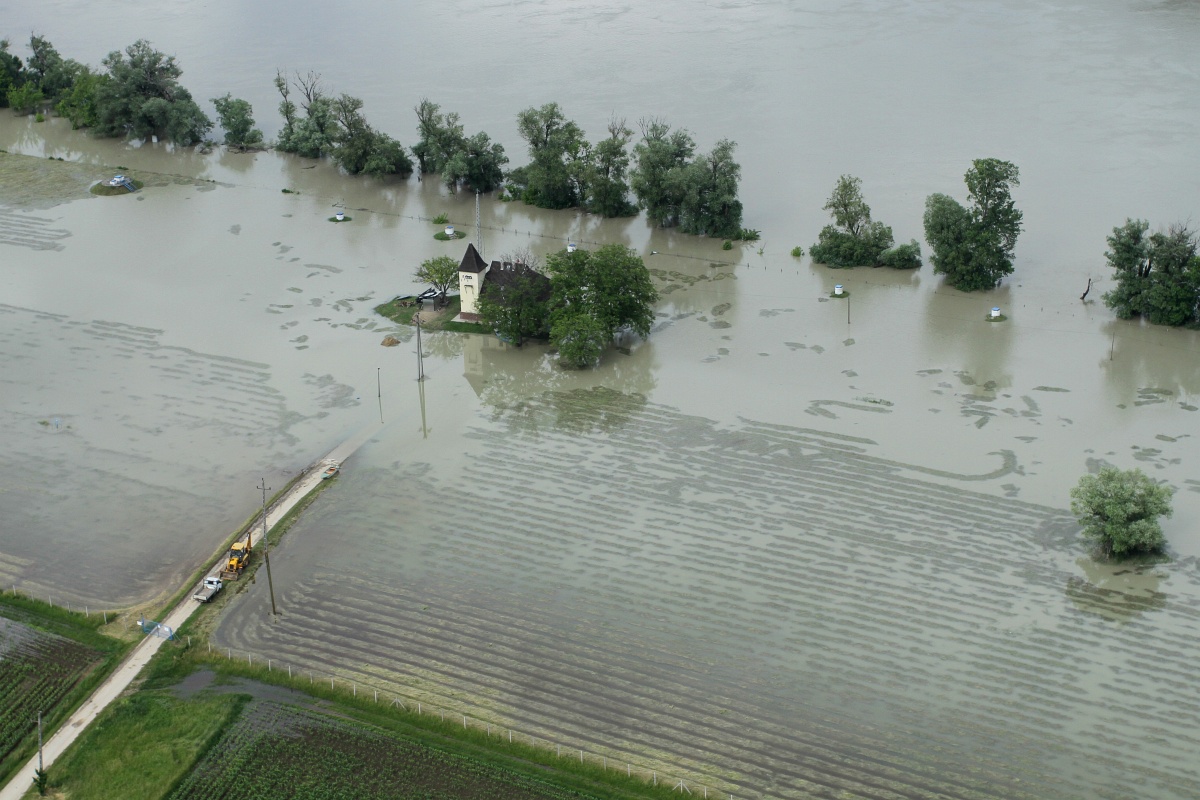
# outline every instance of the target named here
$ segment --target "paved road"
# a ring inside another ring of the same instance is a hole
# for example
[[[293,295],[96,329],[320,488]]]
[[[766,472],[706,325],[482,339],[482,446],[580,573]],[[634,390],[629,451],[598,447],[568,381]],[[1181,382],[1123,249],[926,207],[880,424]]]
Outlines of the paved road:
[[[100,712],[123,692],[166,640],[156,636],[146,636],[131,652],[121,664],[43,745],[43,762],[47,769],[94,720]],[[378,430],[374,427],[333,450],[268,511],[268,527],[274,527],[297,503],[320,483],[322,470],[331,461],[342,462]],[[0,791],[0,800],[20,800],[31,788],[37,765],[36,754]],[[188,592],[161,623],[176,631],[199,607]],[[261,538],[262,528],[260,524],[252,530],[252,543],[257,544]],[[223,559],[214,564],[208,575],[214,574],[220,570]]]

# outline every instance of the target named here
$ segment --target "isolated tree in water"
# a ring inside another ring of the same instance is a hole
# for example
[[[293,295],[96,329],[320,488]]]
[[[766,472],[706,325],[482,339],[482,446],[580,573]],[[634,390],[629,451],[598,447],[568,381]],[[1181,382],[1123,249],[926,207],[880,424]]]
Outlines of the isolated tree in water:
[[[1104,467],[1098,474],[1084,476],[1071,491],[1071,508],[1084,528],[1084,534],[1096,542],[1105,555],[1119,557],[1161,550],[1166,541],[1158,518],[1172,515],[1170,502],[1173,492],[1172,488],[1156,483],[1139,469],[1123,471],[1113,467]]]
[[[1023,214],[1016,208],[1011,196],[1011,187],[1019,185],[1018,168],[1010,162],[989,158],[975,160],[965,176],[971,202],[970,207],[965,207],[946,195],[936,194],[927,197],[924,223],[926,238],[932,249],[930,258],[936,272],[945,274],[949,284],[963,291],[995,288],[1005,276],[1013,272],[1012,260],[1017,238],[1021,230]]]
[[[262,132],[254,128],[251,104],[245,100],[233,98],[228,93],[223,97],[213,99],[220,125],[225,131],[225,145],[243,149],[249,146],[260,144],[263,140]]]

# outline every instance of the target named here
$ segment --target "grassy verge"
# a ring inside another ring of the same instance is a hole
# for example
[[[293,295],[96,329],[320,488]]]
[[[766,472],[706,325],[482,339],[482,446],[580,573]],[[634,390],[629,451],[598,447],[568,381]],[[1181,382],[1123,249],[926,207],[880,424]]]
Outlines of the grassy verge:
[[[133,644],[115,639],[100,633],[99,629],[104,623],[102,615],[73,612],[34,599],[9,593],[0,595],[0,616],[75,641],[96,651],[98,660],[53,707],[45,710],[43,717],[43,728],[47,735],[57,729],[69,716],[116,667]],[[17,769],[36,753],[37,741],[36,730],[32,730],[0,762],[0,785],[4,784]],[[116,615],[109,615],[110,624]]]
[[[143,800],[158,800],[166,795],[207,752],[249,699],[246,695],[211,695],[183,701],[159,692],[141,691],[110,706],[96,721],[49,770],[50,796],[68,797],[72,800]],[[32,789],[26,797],[38,797]]]

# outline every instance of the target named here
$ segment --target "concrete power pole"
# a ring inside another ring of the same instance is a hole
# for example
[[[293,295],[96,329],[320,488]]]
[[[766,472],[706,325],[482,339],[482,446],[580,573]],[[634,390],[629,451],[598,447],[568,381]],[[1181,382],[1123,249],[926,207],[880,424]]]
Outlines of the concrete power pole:
[[[265,478],[263,478],[260,487],[255,487],[261,489],[263,497],[263,529],[262,542],[265,566],[266,566],[273,616],[277,617],[277,611],[275,599],[273,591],[273,583],[269,559],[267,514],[266,493],[269,489],[265,484]]]

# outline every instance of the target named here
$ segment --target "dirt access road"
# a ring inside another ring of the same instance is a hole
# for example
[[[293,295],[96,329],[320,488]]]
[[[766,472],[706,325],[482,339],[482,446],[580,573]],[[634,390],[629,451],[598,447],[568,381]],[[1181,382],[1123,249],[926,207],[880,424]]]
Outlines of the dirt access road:
[[[103,709],[119,697],[163,644],[165,639],[148,634],[130,653],[118,667],[43,745],[43,761],[45,769],[52,765],[97,717]],[[340,445],[309,470],[308,474],[291,488],[268,512],[268,527],[274,527],[303,498],[320,484],[324,468],[331,462],[340,463],[359,448],[376,431],[374,427]],[[38,760],[36,755],[22,767],[0,791],[0,800],[21,800],[31,788]],[[188,592],[161,623],[176,631],[200,607]],[[251,530],[252,543],[257,544],[262,538],[262,528],[257,526]],[[219,561],[210,568],[209,575],[217,573],[222,565]]]

